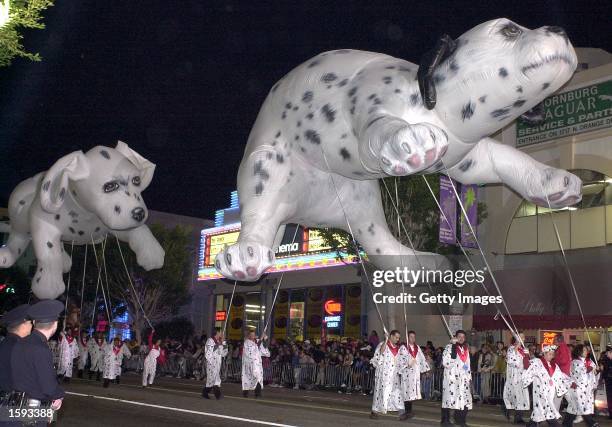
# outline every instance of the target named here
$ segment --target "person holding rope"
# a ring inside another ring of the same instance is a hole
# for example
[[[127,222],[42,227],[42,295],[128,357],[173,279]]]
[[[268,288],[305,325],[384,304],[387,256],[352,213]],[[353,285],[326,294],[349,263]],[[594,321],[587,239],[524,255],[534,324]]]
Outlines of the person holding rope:
[[[522,417],[522,411],[528,411],[530,407],[529,390],[523,386],[522,381],[523,372],[528,369],[530,364],[529,351],[523,347],[522,342],[524,342],[524,335],[520,333],[520,340],[512,336],[511,345],[507,351],[506,359],[507,357],[506,380],[504,385],[503,396],[505,408],[504,411],[507,418],[510,419],[510,411],[514,410],[514,424],[523,424],[525,423]]]
[[[549,426],[560,426],[558,420],[561,416],[555,403],[555,396],[562,396],[566,393],[571,382],[568,376],[564,374],[553,360],[556,348],[554,345],[545,345],[542,350],[543,356],[532,360],[528,369],[523,372],[522,377],[523,387],[527,387],[533,383],[533,410],[531,416],[531,420],[528,426],[536,426],[540,423],[546,421]]]
[[[450,422],[450,410],[453,409],[454,413],[455,424],[461,426],[466,426],[467,411],[472,409],[472,397],[470,384],[471,380],[471,375],[469,349],[466,343],[466,333],[462,330],[458,330],[455,334],[450,343],[444,349],[442,361],[444,369],[443,374],[443,393],[442,398],[441,421],[441,426],[453,426]]]
[[[419,345],[416,344],[416,332],[411,330],[408,334],[407,342],[406,346],[401,346],[400,351],[400,358],[401,388],[404,405],[404,413],[400,416],[400,420],[403,420],[414,417],[412,410],[412,402],[422,398],[421,391],[421,374],[429,371],[430,368]]]
[[[73,360],[79,356],[79,349],[76,342],[73,329],[69,328],[59,333],[59,359],[57,373],[60,378],[63,378],[64,383],[69,383],[72,376],[73,366]]]
[[[149,385],[152,385],[155,378],[157,365],[157,360],[161,352],[160,348],[162,340],[159,337],[153,344],[153,336],[155,331],[156,330],[152,329],[148,337],[148,345],[149,351],[145,358],[143,367],[142,382],[142,387],[145,388]]]
[[[588,427],[599,426],[593,419],[594,409],[594,390],[597,389],[599,381],[599,369],[595,363],[590,359],[588,348],[581,344],[577,344],[572,351],[571,375],[570,376],[572,383],[566,396],[568,405],[563,422],[563,427],[571,427],[578,416],[582,416]]]
[[[89,379],[91,380],[94,373],[96,373],[96,381],[100,381],[102,373],[104,368],[105,348],[106,344],[103,337],[101,333],[97,333],[94,339],[89,340],[89,356],[90,360]]]
[[[112,342],[106,345],[104,352],[104,363],[103,374],[104,380],[103,387],[108,388],[110,381],[114,381],[118,384],[120,383],[121,367],[124,356],[129,358],[131,355],[128,348],[122,342],[119,337],[115,337]]]
[[[385,414],[389,411],[400,411],[403,413],[404,408],[403,404],[400,375],[400,360],[399,353],[400,349],[398,344],[400,337],[400,332],[397,330],[392,330],[389,334],[388,339],[378,344],[373,357],[370,362],[375,367],[375,377],[372,407],[370,418],[377,419],[380,414]]]
[[[220,373],[223,359],[228,353],[228,349],[226,341],[223,338],[220,328],[215,328],[215,336],[207,339],[205,346],[206,374],[206,383],[202,393],[203,398],[209,399],[208,393],[212,390],[217,400],[221,399],[221,377]]]
[[[268,337],[264,332],[261,340],[257,340],[253,329],[248,332],[243,344],[242,365],[242,383],[243,397],[247,398],[250,390],[255,390],[255,398],[261,397],[261,391],[263,387],[263,372],[262,357],[270,357],[270,351],[263,345]]]
[[[83,373],[87,363],[89,355],[90,341],[87,331],[83,330],[80,335],[80,338],[77,343],[79,356],[78,363],[78,375],[77,373],[78,378],[83,378]]]

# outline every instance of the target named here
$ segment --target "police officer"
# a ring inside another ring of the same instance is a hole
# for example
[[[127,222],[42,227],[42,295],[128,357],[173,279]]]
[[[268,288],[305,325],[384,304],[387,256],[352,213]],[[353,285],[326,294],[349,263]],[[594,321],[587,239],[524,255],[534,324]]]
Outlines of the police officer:
[[[28,316],[28,312],[31,307],[27,304],[19,306],[8,312],[2,317],[1,321],[6,327],[8,331],[6,339],[0,343],[0,399],[8,398],[8,394],[13,391],[13,387],[11,377],[11,353],[16,343],[30,334],[32,329],[32,323]]]
[[[13,387],[16,391],[25,393],[25,401],[28,408],[51,408],[57,411],[61,406],[64,392],[59,386],[53,364],[53,355],[47,343],[48,339],[56,332],[58,324],[58,316],[64,310],[64,305],[56,300],[44,300],[30,307],[29,313],[34,329],[30,335],[15,344],[11,357]],[[36,424],[46,425],[45,421]]]
[[[607,398],[607,404],[609,417],[612,421],[612,345],[608,345],[606,348],[606,352],[602,355],[601,360],[602,378],[605,383]]]

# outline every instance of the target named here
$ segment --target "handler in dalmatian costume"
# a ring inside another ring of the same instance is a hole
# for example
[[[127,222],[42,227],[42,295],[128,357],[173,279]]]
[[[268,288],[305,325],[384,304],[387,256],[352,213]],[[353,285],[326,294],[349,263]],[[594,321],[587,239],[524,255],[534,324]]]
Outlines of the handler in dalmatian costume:
[[[506,379],[503,392],[503,396],[505,408],[505,413],[508,419],[510,419],[510,411],[515,410],[514,421],[515,424],[524,424],[522,416],[522,411],[528,411],[530,407],[530,402],[528,389],[523,387],[522,376],[524,371],[529,368],[530,364],[529,351],[520,343],[524,342],[524,335],[520,334],[520,342],[516,337],[512,337],[511,345],[508,349],[507,354],[507,366]]]
[[[89,354],[90,344],[90,340],[86,331],[82,331],[79,339],[77,342],[79,356],[78,363],[78,378],[83,378],[83,372],[87,363]]]
[[[573,174],[541,163],[513,147],[499,143],[489,137],[521,116],[535,119],[533,108],[563,85],[572,76],[577,64],[575,52],[564,31],[558,27],[543,27],[531,30],[503,18],[482,23],[454,40],[444,36],[431,54],[426,55],[420,65],[379,53],[343,49],[323,53],[300,65],[275,84],[264,103],[250,134],[238,173],[237,185],[240,204],[241,230],[238,241],[219,253],[215,262],[217,270],[228,279],[255,282],[274,262],[274,251],[284,234],[285,224],[294,223],[309,227],[331,227],[351,231],[370,259],[380,270],[399,267],[437,269],[447,263],[440,255],[417,253],[401,245],[389,230],[382,205],[378,179],[390,176],[403,176],[441,172],[463,184],[503,183],[538,206],[566,207],[581,201],[581,180]]]
[[[568,404],[563,422],[563,427],[571,427],[577,416],[581,416],[588,426],[600,426],[593,418],[594,410],[594,391],[598,388],[599,378],[598,368],[594,362],[590,359],[588,349],[583,344],[579,344],[574,347],[572,354],[573,360],[571,364],[571,385],[566,397]]]
[[[469,347],[465,341],[466,337],[465,331],[459,329],[455,334],[455,336],[445,348],[443,354],[443,385],[441,426],[450,426],[454,425],[450,421],[450,410],[454,409],[454,415],[455,425],[466,426],[467,411],[472,409],[472,397],[470,385],[471,377]]]
[[[370,418],[374,419],[378,418],[379,414],[385,414],[389,411],[399,411],[403,412],[404,408],[402,394],[400,375],[401,368],[400,363],[400,348],[398,344],[400,337],[400,333],[396,330],[392,330],[387,339],[378,345],[370,362],[375,367],[375,380],[371,413]]]
[[[556,346],[552,345],[545,345],[542,350],[543,356],[532,360],[528,369],[524,371],[522,377],[523,387],[527,387],[533,382],[533,409],[531,415],[531,422],[527,425],[535,426],[542,422],[546,421],[549,426],[560,426],[558,420],[561,416],[556,407],[554,400],[555,396],[563,396],[567,391],[571,381],[568,376],[563,373],[553,360],[555,354]]]
[[[248,397],[249,390],[255,390],[255,397],[260,397],[263,386],[263,374],[262,357],[270,357],[270,352],[264,345],[264,341],[268,339],[265,333],[259,345],[256,339],[255,332],[251,330],[247,333],[247,337],[244,341],[242,353],[242,388],[244,397]]]
[[[158,338],[154,344],[153,339],[154,329],[152,329],[149,335],[148,340],[148,345],[149,351],[145,358],[143,368],[142,380],[142,384],[143,388],[153,384],[156,374],[157,360],[161,352],[160,347],[161,343],[161,339]]]
[[[115,337],[111,343],[106,344],[104,352],[104,365],[103,376],[104,380],[103,387],[108,388],[110,381],[114,381],[118,384],[120,383],[121,365],[124,357],[131,357],[131,353],[118,337]]]
[[[92,379],[93,373],[96,372],[96,381],[100,381],[104,366],[105,352],[106,344],[103,337],[99,334],[93,339],[89,340],[89,354],[90,360],[89,379]]]
[[[220,373],[223,359],[228,353],[227,343],[223,339],[220,328],[216,328],[214,337],[208,338],[205,345],[206,377],[206,383],[202,393],[203,398],[209,399],[209,393],[212,389],[217,400],[221,398],[221,378]]]
[[[73,335],[74,331],[68,328],[65,332],[61,332],[59,336],[59,355],[57,373],[59,377],[63,377],[64,382],[68,383],[72,375],[74,359],[79,356],[79,351],[75,337]]]
[[[404,406],[404,413],[399,417],[402,420],[414,417],[412,410],[412,402],[422,398],[421,391],[421,374],[429,371],[430,368],[420,347],[416,342],[416,333],[413,331],[408,331],[408,342],[406,346],[401,346],[400,351],[400,359],[401,387]]]
[[[94,147],[86,153],[78,150],[59,159],[50,169],[20,183],[14,190],[9,199],[10,233],[7,246],[0,248],[0,268],[9,268],[25,250],[32,240],[38,265],[32,284],[32,291],[40,299],[55,299],[63,293],[65,288],[62,275],[71,269],[71,258],[64,250],[63,242],[81,245],[101,242],[109,233],[128,243],[136,255],[138,264],[147,270],[162,268],[164,259],[164,251],[145,224],[148,212],[140,193],[149,186],[156,166],[132,150],[124,142],[119,142],[115,149],[102,146]]]

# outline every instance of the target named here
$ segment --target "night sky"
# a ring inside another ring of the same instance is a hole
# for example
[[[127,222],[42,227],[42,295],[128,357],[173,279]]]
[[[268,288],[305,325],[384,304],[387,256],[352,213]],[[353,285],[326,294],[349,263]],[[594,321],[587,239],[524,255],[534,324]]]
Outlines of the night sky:
[[[259,109],[272,85],[292,68],[323,51],[344,48],[378,51],[416,62],[443,32],[455,37],[482,21],[505,16],[528,28],[553,25],[565,27],[574,46],[598,47],[611,51],[611,2],[549,1],[460,2],[456,1],[325,1],[207,1],[185,0],[143,1],[57,0],[57,4],[46,12],[47,29],[26,32],[25,47],[44,56],[41,64],[18,60],[11,67],[0,69],[0,206],[6,206],[10,192],[18,182],[50,167],[56,159],[77,149],[87,150],[96,145],[114,146],[119,138],[158,165],[155,178],[143,195],[150,209],[208,218],[213,218],[215,209],[226,208],[247,137]]]

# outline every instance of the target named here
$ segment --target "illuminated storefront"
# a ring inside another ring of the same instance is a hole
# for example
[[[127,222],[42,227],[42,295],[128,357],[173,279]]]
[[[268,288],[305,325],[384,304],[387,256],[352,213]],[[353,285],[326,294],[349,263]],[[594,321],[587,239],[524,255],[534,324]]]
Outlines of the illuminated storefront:
[[[308,339],[317,343],[325,339],[347,337],[359,338],[364,330],[366,316],[362,312],[362,286],[358,271],[358,259],[348,259],[345,253],[340,260],[336,252],[326,245],[317,230],[299,227],[289,224],[286,228],[283,238],[275,253],[276,261],[274,265],[259,283],[249,287],[243,286],[236,292],[227,320],[227,335],[229,339],[241,339],[248,329],[261,332],[270,315],[270,324],[267,331],[269,335],[277,339],[287,339],[300,341]],[[199,258],[198,285],[214,287],[215,299],[215,326],[221,328],[226,324],[226,314],[233,286],[223,279],[214,267],[215,256],[225,247],[237,241],[240,229],[237,195],[233,192],[230,208],[216,212],[216,227],[202,230]],[[266,303],[271,306],[278,281],[282,275],[283,281],[271,314],[266,309]]]

